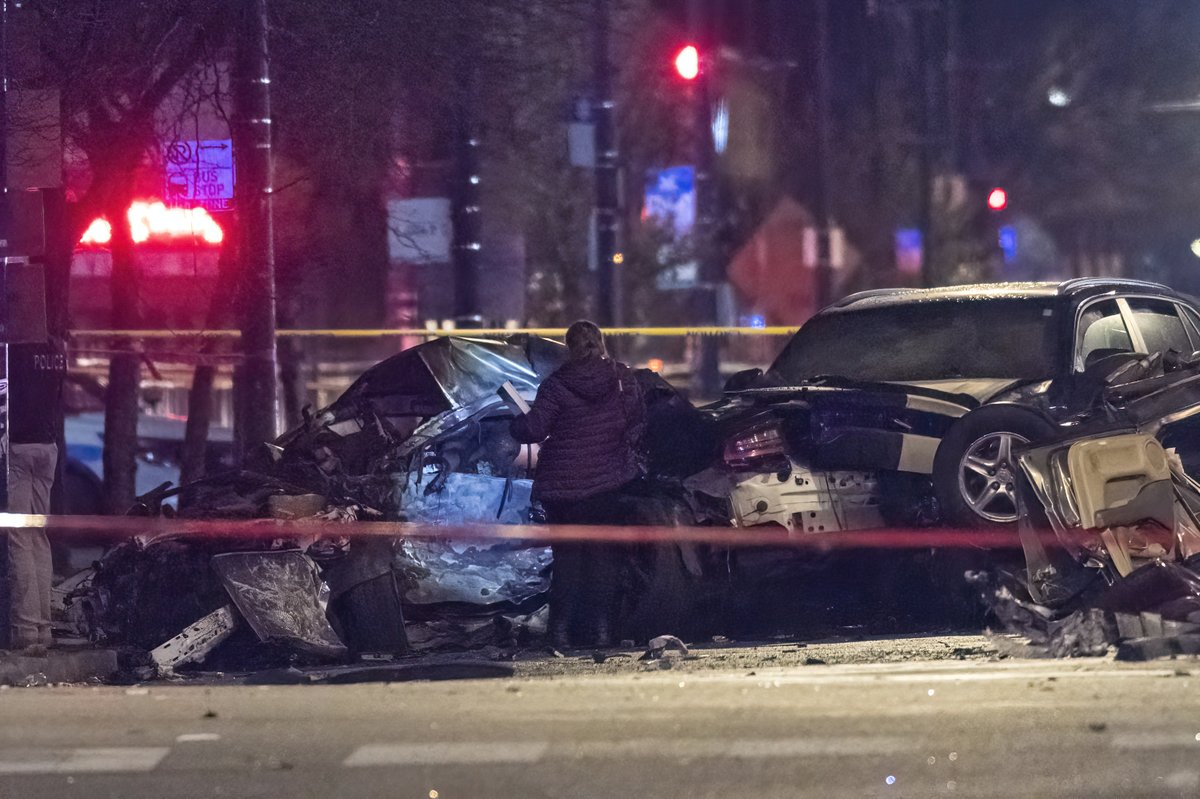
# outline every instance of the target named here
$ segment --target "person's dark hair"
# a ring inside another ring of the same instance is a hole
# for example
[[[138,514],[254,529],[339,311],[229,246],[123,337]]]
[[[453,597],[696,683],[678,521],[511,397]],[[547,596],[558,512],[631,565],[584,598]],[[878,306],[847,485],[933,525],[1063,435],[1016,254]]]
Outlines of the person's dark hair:
[[[606,353],[603,336],[599,327],[590,321],[583,320],[573,323],[568,329],[566,335],[566,342],[571,360],[582,360],[593,357],[604,357]]]

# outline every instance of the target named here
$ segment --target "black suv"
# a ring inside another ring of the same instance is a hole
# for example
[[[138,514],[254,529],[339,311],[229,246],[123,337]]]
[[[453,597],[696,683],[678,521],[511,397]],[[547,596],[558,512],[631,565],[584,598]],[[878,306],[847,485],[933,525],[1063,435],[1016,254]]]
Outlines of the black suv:
[[[869,526],[848,521],[851,511],[861,512],[878,502],[882,519],[892,523],[938,520],[968,526],[1012,524],[1016,519],[1014,449],[1087,423],[1114,368],[1138,353],[1163,359],[1168,371],[1200,350],[1200,313],[1192,302],[1165,286],[1132,280],[1078,279],[1059,283],[993,284],[914,290],[879,290],[855,294],[818,313],[797,332],[766,373],[755,370],[733,376],[726,388],[727,399],[712,410],[725,435],[724,463],[743,478],[733,497],[735,524],[746,525],[775,521],[803,532]],[[838,512],[820,517],[815,510],[836,503],[844,485],[856,499]],[[824,497],[804,496],[804,486],[824,487]],[[818,527],[804,519],[826,520]]]

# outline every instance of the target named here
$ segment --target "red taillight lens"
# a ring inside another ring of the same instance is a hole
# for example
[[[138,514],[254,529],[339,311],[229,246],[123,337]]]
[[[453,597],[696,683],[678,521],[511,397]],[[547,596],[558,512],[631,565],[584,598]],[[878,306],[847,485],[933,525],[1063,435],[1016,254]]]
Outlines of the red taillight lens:
[[[724,448],[723,458],[726,465],[734,469],[761,468],[772,462],[786,461],[785,444],[782,433],[777,425],[772,424],[755,428],[730,440]]]

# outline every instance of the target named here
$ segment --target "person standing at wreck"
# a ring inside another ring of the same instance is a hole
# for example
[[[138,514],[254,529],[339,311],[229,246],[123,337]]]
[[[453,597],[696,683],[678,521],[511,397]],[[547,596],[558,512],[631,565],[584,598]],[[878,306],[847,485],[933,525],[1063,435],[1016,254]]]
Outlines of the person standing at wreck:
[[[639,476],[638,449],[645,416],[641,394],[632,369],[608,356],[600,329],[589,321],[572,323],[565,337],[570,359],[542,382],[529,412],[512,420],[512,434],[521,443],[541,443],[533,488],[533,499],[542,503],[551,524],[622,524],[625,520],[620,494],[623,487]],[[549,633],[555,645],[610,645],[617,602],[620,554],[615,546],[587,542],[553,543],[553,568],[550,595]]]
[[[55,479],[58,455],[54,410],[61,402],[66,369],[66,350],[61,338],[53,337],[46,342],[9,345],[11,415],[8,487],[10,513],[48,514],[50,510],[50,491]],[[8,531],[10,648],[40,655],[52,644],[50,609],[52,581],[51,549],[43,528],[23,528]]]

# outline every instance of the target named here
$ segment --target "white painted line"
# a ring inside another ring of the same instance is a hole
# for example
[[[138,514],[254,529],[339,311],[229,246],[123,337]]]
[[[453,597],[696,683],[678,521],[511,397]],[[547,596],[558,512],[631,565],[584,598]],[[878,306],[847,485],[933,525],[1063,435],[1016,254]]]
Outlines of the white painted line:
[[[57,749],[0,749],[0,775],[25,774],[62,774],[112,772],[147,772],[153,770],[170,751],[168,747],[96,747],[92,748]]]
[[[552,756],[565,753],[574,758],[605,758],[610,759],[649,758],[680,759],[711,758],[754,759],[876,755],[889,754],[919,748],[915,741],[884,737],[853,736],[847,737],[827,736],[819,738],[750,739],[662,738],[632,739],[621,741],[581,741],[564,748],[556,747],[550,751]]]
[[[1169,773],[1164,780],[1164,786],[1169,789],[1184,792],[1194,792],[1200,788],[1200,772],[1185,770]]]
[[[484,764],[499,763],[532,763],[547,759],[591,759],[624,760],[635,758],[675,759],[680,760],[726,758],[744,760],[786,758],[887,755],[923,748],[917,741],[893,737],[845,736],[773,739],[659,738],[628,739],[619,741],[593,740],[552,746],[546,741],[514,743],[472,742],[408,744],[370,744],[358,748],[343,763],[345,767]]]
[[[199,742],[210,742],[219,741],[221,737],[218,733],[186,733],[177,736],[176,743]]]
[[[1133,733],[1125,733],[1114,735],[1111,740],[1111,746],[1116,749],[1131,750],[1146,750],[1180,748],[1191,748],[1200,751],[1200,740],[1194,732],[1173,732],[1146,731]]]
[[[823,757],[832,756],[887,755],[924,748],[924,744],[915,740],[891,737],[855,736],[832,737],[828,736],[819,738],[769,739],[755,740],[740,739],[731,742],[727,756],[746,759],[761,758]]]
[[[370,744],[359,747],[343,762],[344,766],[351,767],[462,764],[519,763],[532,763],[541,759],[549,745],[545,742],[500,743],[492,742],[447,742],[442,743],[384,744]]]

